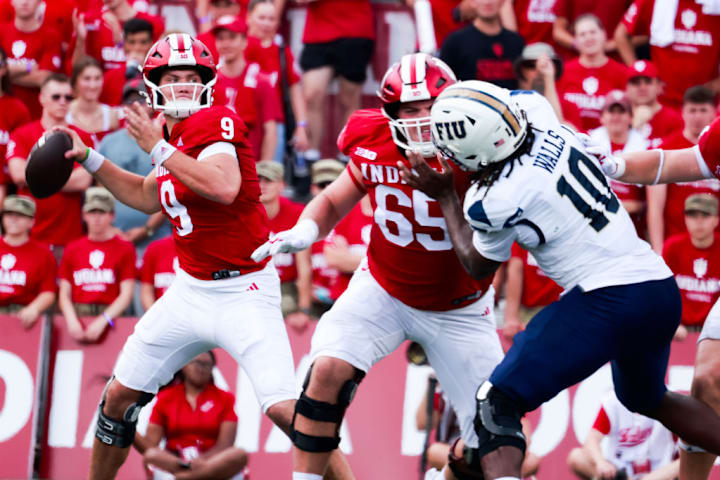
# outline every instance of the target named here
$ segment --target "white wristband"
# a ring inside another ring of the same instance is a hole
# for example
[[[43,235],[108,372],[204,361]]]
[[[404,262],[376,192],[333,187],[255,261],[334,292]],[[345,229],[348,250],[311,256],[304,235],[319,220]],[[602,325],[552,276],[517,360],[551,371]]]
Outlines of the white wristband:
[[[171,145],[165,140],[161,138],[155,145],[151,150],[150,155],[155,166],[161,166],[171,155],[177,151],[175,147]]]
[[[88,147],[87,153],[87,157],[81,164],[88,172],[92,174],[98,171],[101,167],[105,160],[104,156],[92,148]]]
[[[655,150],[660,152],[660,158],[657,173],[655,178],[651,185],[656,185],[659,181],[661,176],[664,163],[665,156],[665,152],[661,149],[659,149]]]

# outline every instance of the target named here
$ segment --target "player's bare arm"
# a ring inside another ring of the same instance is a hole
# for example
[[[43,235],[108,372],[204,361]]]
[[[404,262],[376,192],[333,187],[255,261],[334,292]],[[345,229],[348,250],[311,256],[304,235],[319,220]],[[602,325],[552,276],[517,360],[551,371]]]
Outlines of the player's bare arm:
[[[228,154],[222,153],[211,155],[199,161],[177,150],[163,163],[164,167],[186,186],[199,195],[225,205],[230,205],[235,199],[240,190],[241,182],[241,177],[237,159]],[[163,140],[162,128],[153,121],[145,109],[136,102],[126,110],[126,119],[128,131],[142,149],[150,153],[157,144]],[[167,118],[169,129],[173,119]]]
[[[440,154],[438,157],[443,169],[439,172],[432,169],[427,163],[421,154],[414,152],[406,153],[412,169],[399,162],[398,164],[403,180],[413,187],[421,191],[438,202],[442,210],[449,233],[457,256],[465,269],[473,278],[481,279],[494,274],[501,264],[484,257],[474,248],[472,240],[473,232],[464,218],[461,205],[454,187],[454,174],[446,160]]]

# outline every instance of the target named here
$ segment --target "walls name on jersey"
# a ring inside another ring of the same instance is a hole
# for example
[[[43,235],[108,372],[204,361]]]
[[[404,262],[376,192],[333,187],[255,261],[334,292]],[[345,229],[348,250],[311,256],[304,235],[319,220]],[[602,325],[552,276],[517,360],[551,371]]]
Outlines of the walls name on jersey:
[[[566,140],[556,133],[551,130],[547,130],[547,135],[544,139],[533,161],[533,166],[541,168],[551,173],[552,173],[559,160],[566,142]]]
[[[369,164],[364,162],[360,164],[361,173],[364,179],[371,182],[380,184],[397,183],[405,184],[406,182],[402,179],[398,168],[393,166],[373,164]]]

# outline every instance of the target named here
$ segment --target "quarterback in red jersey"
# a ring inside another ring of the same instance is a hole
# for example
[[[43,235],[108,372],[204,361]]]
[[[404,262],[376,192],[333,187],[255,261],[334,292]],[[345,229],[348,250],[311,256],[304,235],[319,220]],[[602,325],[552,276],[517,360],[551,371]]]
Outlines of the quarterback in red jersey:
[[[605,174],[622,182],[649,184],[683,182],[714,178],[720,178],[720,116],[701,133],[697,144],[689,148],[673,150],[653,150],[624,154],[619,158],[600,148],[595,149]],[[705,322],[699,340],[691,394],[711,406],[716,412],[720,412],[720,341],[720,300],[714,304]],[[713,464],[715,456],[693,446],[681,444],[681,478],[692,480],[707,479]]]
[[[164,112],[165,127],[156,126],[144,108],[135,103],[126,110],[127,130],[142,149],[150,153],[156,167],[146,178],[123,170],[86,145],[77,134],[66,128],[58,128],[73,136],[74,147],[65,156],[79,161],[124,204],[148,213],[163,211],[170,219],[179,264],[173,284],[140,321],[126,343],[101,401],[89,475],[90,479],[113,478],[132,445],[138,412],[180,367],[200,353],[219,346],[227,350],[249,375],[262,410],[285,431],[289,431],[295,403],[294,365],[280,309],[279,279],[271,264],[254,262],[249,256],[268,236],[267,217],[259,200],[260,193],[255,166],[245,135],[244,123],[226,107],[211,107],[213,89],[216,79],[216,67],[207,47],[187,34],[170,34],[154,44],[144,62],[143,73],[153,110]]]
[[[437,162],[430,134],[430,108],[438,94],[456,81],[452,71],[442,61],[424,54],[405,55],[384,76],[379,94],[383,104],[382,109],[359,110],[352,115],[339,137],[338,146],[351,159],[345,171],[308,204],[296,225],[290,230],[278,234],[252,254],[258,262],[270,254],[303,250],[328,233],[368,193],[374,212],[374,223],[371,229],[367,260],[358,267],[348,288],[321,319],[313,336],[311,356],[314,362],[297,405],[291,437],[295,446],[295,479],[318,479],[327,464],[328,454],[338,446],[340,423],[358,384],[370,367],[397,348],[406,339],[415,340],[422,345],[458,415],[464,440],[470,447],[477,447],[478,439],[473,431],[474,393],[502,356],[493,315],[493,293],[490,281],[476,282],[466,273],[455,255],[438,203],[401,181],[397,162],[406,163],[405,151],[417,151]],[[469,176],[458,170],[456,188],[462,196],[469,183]]]

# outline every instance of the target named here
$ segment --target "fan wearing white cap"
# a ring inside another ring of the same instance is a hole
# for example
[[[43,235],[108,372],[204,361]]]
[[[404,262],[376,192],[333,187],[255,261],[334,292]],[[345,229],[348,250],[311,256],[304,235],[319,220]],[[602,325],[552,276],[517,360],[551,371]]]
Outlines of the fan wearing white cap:
[[[403,180],[439,202],[457,255],[473,278],[488,278],[509,256],[514,242],[530,252],[547,275],[566,290],[563,296],[537,314],[516,338],[508,353],[476,393],[477,413],[474,424],[479,443],[476,455],[486,478],[519,479],[525,443],[519,418],[611,361],[617,398],[631,411],[659,420],[686,441],[717,453],[720,449],[720,418],[705,403],[667,391],[664,381],[672,338],[681,318],[680,295],[670,269],[636,233],[632,221],[609,186],[597,158],[587,154],[582,140],[571,130],[561,125],[534,92],[510,92],[484,82],[468,81],[449,86],[437,98],[430,113],[434,142],[446,157],[474,174],[474,183],[465,194],[462,208],[454,187],[453,173],[444,157],[441,171],[431,169],[420,154],[409,155],[413,169],[401,167]],[[483,458],[492,452],[492,462]]]

